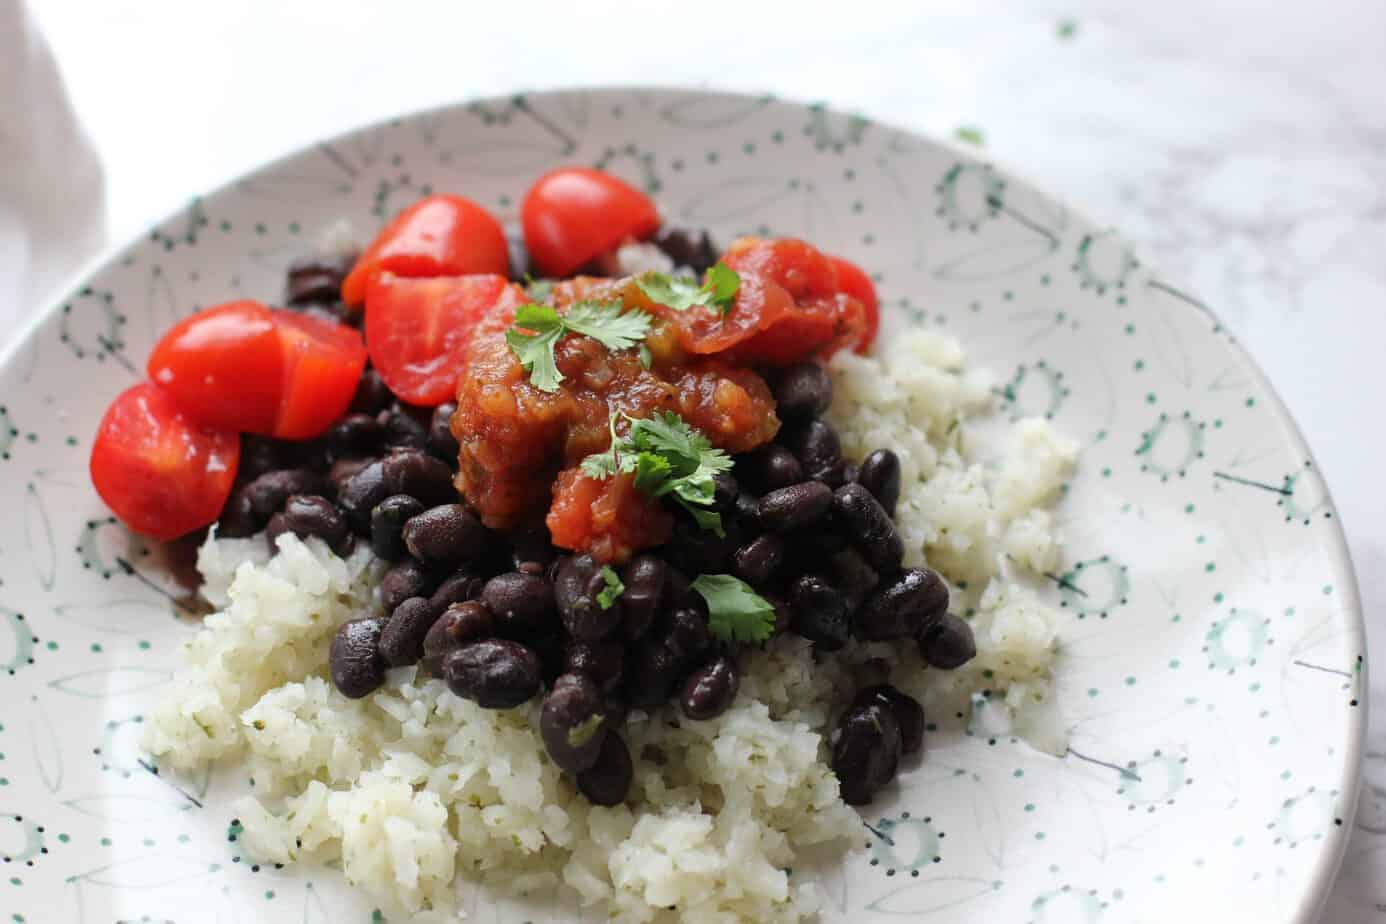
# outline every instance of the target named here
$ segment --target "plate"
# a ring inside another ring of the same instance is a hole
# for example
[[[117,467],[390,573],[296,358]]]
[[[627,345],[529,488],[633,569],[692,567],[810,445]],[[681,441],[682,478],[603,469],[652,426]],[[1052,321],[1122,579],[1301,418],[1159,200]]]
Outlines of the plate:
[[[926,324],[960,337],[973,363],[994,372],[1001,415],[1044,415],[1085,447],[1061,511],[1070,557],[1048,591],[1068,614],[1057,686],[1071,746],[1061,759],[988,731],[985,709],[937,731],[924,764],[905,778],[898,796],[864,812],[863,848],[821,878],[828,920],[993,921],[1076,924],[1179,920],[1309,922],[1333,878],[1354,810],[1365,713],[1364,633],[1351,566],[1324,481],[1279,399],[1215,315],[1124,241],[1009,172],[966,151],[854,115],[758,96],[658,89],[598,89],[509,96],[419,113],[318,143],[197,199],[98,266],[27,331],[0,368],[0,685],[7,705],[0,728],[0,851],[9,880],[0,913],[13,922],[368,922],[385,918],[344,886],[338,871],[260,868],[239,852],[227,803],[250,782],[231,767],[193,778],[157,773],[138,748],[143,717],[168,685],[196,621],[172,555],[123,531],[92,492],[85,472],[91,437],[109,397],[135,381],[156,335],[196,308],[239,297],[278,298],[286,265],[344,218],[365,237],[396,209],[432,189],[464,193],[513,222],[525,187],[545,167],[580,162],[615,172],[655,195],[670,221],[709,228],[723,243],[740,233],[800,235],[873,271],[890,325]],[[573,920],[573,913],[472,895],[466,901],[480,922]]]

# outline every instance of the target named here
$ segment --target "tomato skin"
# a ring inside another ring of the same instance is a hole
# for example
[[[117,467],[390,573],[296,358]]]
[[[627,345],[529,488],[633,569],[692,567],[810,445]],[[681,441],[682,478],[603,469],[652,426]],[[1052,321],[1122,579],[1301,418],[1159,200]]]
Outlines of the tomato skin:
[[[659,502],[643,495],[635,487],[633,474],[624,473],[599,481],[589,478],[576,467],[560,471],[553,485],[553,502],[545,521],[555,546],[590,553],[597,562],[618,564],[626,562],[635,550],[662,544],[672,535],[673,517],[660,506]]]
[[[359,305],[365,300],[370,279],[384,271],[403,277],[419,278],[476,274],[507,274],[509,267],[508,245],[500,224],[485,208],[470,200],[454,195],[429,195],[401,211],[384,227],[361,255],[342,284],[342,300],[349,306]]]
[[[309,439],[325,431],[348,406],[366,361],[366,351],[358,333],[347,326],[282,309],[270,309],[255,301],[244,300],[207,308],[180,321],[157,344],[146,367],[150,378],[167,391],[192,418],[210,426],[295,440]]]
[[[839,291],[848,295],[860,302],[864,311],[864,320],[865,326],[860,340],[854,347],[854,351],[863,355],[868,352],[877,337],[880,321],[879,303],[875,288],[869,276],[857,265],[841,257],[833,256],[829,258],[836,267]]]
[[[596,169],[577,167],[555,169],[539,178],[529,189],[522,204],[521,215],[525,244],[532,261],[545,275],[559,277],[569,276],[593,258],[612,250],[627,238],[639,240],[651,236],[661,224],[654,202],[639,190],[619,179]]]
[[[198,424],[176,404],[171,394],[146,381],[123,392],[109,406],[98,428],[89,463],[91,480],[101,498],[130,530],[161,540],[170,540],[216,521],[233,485],[239,462],[240,440],[234,431]]]
[[[386,272],[371,279],[366,294],[366,344],[373,365],[394,393],[410,403],[433,407],[455,397],[458,376],[462,371],[475,326],[495,308],[523,304],[524,292],[499,275],[475,275],[424,279],[402,278]]]

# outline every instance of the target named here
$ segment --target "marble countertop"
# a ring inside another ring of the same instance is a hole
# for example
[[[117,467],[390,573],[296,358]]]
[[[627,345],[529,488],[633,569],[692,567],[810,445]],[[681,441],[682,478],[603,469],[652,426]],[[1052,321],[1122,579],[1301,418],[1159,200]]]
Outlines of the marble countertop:
[[[1351,544],[1370,626],[1386,597],[1386,499],[1373,476],[1386,436],[1361,423],[1376,419],[1386,309],[1386,5],[1371,0],[1291,4],[1246,0],[1138,2],[982,0],[871,3],[698,3],[661,16],[682,35],[648,36],[648,3],[595,0],[579,5],[522,2],[491,5],[395,2],[388,7],[342,0],[202,4],[173,0],[31,0],[106,169],[111,237],[124,239],[187,198],[286,150],[365,121],[469,96],[571,84],[644,83],[711,85],[821,100],[938,135],[973,138],[991,155],[1123,231],[1215,308],[1265,369],[1296,417],[1327,476]],[[1331,924],[1386,920],[1386,674],[1379,666],[1372,684],[1372,719],[1363,799],[1343,873],[1323,919]],[[1374,665],[1386,665],[1386,639],[1374,630],[1370,649]]]

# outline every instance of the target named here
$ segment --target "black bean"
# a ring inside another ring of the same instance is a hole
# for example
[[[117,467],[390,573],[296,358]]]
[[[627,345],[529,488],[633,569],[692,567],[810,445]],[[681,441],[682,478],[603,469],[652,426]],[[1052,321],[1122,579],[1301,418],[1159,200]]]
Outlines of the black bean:
[[[840,533],[838,520],[831,511],[811,529],[785,536],[788,547],[784,572],[791,576],[813,572],[828,572],[832,570],[836,556],[847,548],[847,539]]]
[[[626,666],[625,691],[627,699],[632,706],[643,708],[660,705],[667,701],[679,682],[684,666],[683,662],[662,640],[647,636],[636,644]]]
[[[249,481],[269,472],[285,467],[284,455],[278,442],[268,438],[244,434],[241,439],[241,447],[238,468],[238,477],[244,481]]]
[[[681,608],[670,613],[663,634],[664,644],[683,666],[691,664],[708,652],[712,647],[713,642],[707,614],[691,608]]]
[[[765,530],[781,532],[800,530],[813,524],[827,513],[833,502],[833,491],[821,481],[807,481],[772,491],[762,496],[758,505],[758,521]]]
[[[250,499],[245,490],[246,485],[240,485],[233,490],[222,510],[218,521],[217,534],[219,538],[245,538],[251,536],[261,528],[264,523],[254,513]]]
[[[367,457],[359,458],[342,458],[334,460],[328,471],[327,478],[337,495],[340,496],[344,484],[353,476],[368,465],[377,460]]]
[[[723,535],[719,536],[713,531],[703,528],[689,517],[679,516],[675,521],[673,532],[669,540],[663,548],[663,553],[671,565],[689,574],[718,573],[725,571],[728,560],[739,544],[740,538],[739,525],[730,517],[723,519]]]
[[[903,541],[889,515],[870,491],[860,484],[847,484],[837,489],[833,496],[833,508],[844,527],[844,531],[851,544],[872,569],[883,575],[890,575],[899,569],[904,550]]]
[[[485,582],[483,578],[464,569],[453,574],[441,582],[430,598],[435,607],[441,612],[456,603],[477,599]]]
[[[768,491],[798,483],[804,480],[804,468],[798,459],[789,449],[777,444],[770,444],[736,458],[736,473],[739,480],[761,492]]]
[[[312,495],[321,495],[327,486],[322,476],[305,468],[273,470],[257,477],[245,485],[244,489],[254,514],[261,522],[267,521],[270,516],[282,509],[289,496],[297,494]]]
[[[692,588],[692,584],[684,574],[676,568],[670,567],[667,574],[665,603],[667,609],[693,609],[706,616],[708,612],[705,599]]]
[[[745,544],[733,554],[731,567],[732,573],[754,587],[761,588],[768,586],[775,577],[784,563],[787,550],[785,540],[775,533],[765,533]]]
[[[442,461],[416,449],[405,448],[391,452],[382,461],[382,480],[389,494],[407,494],[417,498],[429,507],[456,502],[458,495],[453,485],[451,469]]]
[[[890,581],[879,586],[866,600],[857,612],[855,624],[856,635],[869,641],[886,641],[910,637],[920,637],[944,617],[949,601],[948,587],[937,574],[928,570],[908,569]]]
[[[405,599],[417,596],[429,596],[436,586],[436,581],[420,562],[411,558],[406,558],[392,566],[382,577],[379,586],[382,608],[385,614],[389,615]]]
[[[429,428],[427,448],[430,453],[446,462],[451,466],[456,466],[459,458],[460,446],[451,429],[451,419],[456,410],[456,402],[447,402],[434,409]]]
[[[889,684],[881,684],[864,688],[858,692],[852,703],[853,708],[875,702],[887,706],[893,713],[899,727],[901,738],[901,752],[905,754],[912,753],[922,747],[925,733],[925,719],[923,709],[917,700]]]
[[[623,613],[623,630],[626,638],[632,640],[643,637],[663,609],[669,568],[661,558],[652,554],[642,554],[632,559],[623,569],[621,577],[625,588],[619,600]]]
[[[581,673],[567,673],[558,677],[543,702],[540,714],[540,734],[551,760],[563,771],[575,774],[591,768],[598,760],[604,736],[608,733],[608,722],[600,690],[592,679]]]
[[[523,640],[552,633],[557,627],[553,585],[543,577],[517,572],[510,572],[493,577],[484,585],[479,598],[490,610],[495,618],[497,634],[502,637]]]
[[[542,669],[539,657],[533,650],[515,641],[500,639],[486,639],[466,644],[448,654],[443,663],[443,674],[450,689],[458,696],[475,701],[484,708],[503,709],[521,705],[539,692],[542,682]]]
[[[338,628],[331,643],[329,655],[329,667],[333,683],[342,694],[353,699],[364,697],[381,686],[384,682],[386,666],[378,647],[382,629],[381,621],[373,618],[358,618],[342,623]]]
[[[759,498],[749,492],[743,491],[738,496],[735,503],[735,516],[744,534],[759,531],[758,508]]]
[[[592,766],[576,775],[577,787],[595,805],[614,806],[623,802],[629,790],[633,775],[633,767],[628,748],[618,732],[613,729],[604,735],[602,746],[596,761]]]
[[[292,495],[286,500],[283,510],[271,519],[282,518],[283,527],[303,539],[316,536],[338,554],[345,554],[351,535],[347,522],[339,510],[330,502],[321,496],[307,495]]]
[[[871,493],[890,517],[894,517],[901,490],[901,469],[898,457],[894,452],[888,449],[877,449],[869,454],[862,462],[855,480]]]
[[[739,485],[735,477],[729,472],[721,472],[713,476],[714,494],[712,508],[725,514],[734,511],[740,491]]]
[[[955,614],[945,613],[937,624],[925,630],[919,637],[919,650],[925,661],[933,667],[949,670],[959,667],[971,660],[976,654],[975,636],[970,625]]]
[[[692,672],[685,681],[680,701],[683,712],[689,719],[702,720],[713,718],[725,712],[733,702],[739,689],[740,675],[736,659],[730,655],[724,654]]]
[[[545,683],[550,685],[564,670],[564,662],[568,639],[561,629],[553,633],[540,636],[526,642],[528,646],[534,650],[539,657]]]
[[[803,422],[823,414],[832,402],[832,380],[822,364],[810,360],[792,365],[782,370],[775,379],[772,390],[776,403],[776,413],[783,420],[789,422]]]
[[[441,613],[425,597],[412,597],[401,602],[386,621],[379,640],[379,650],[386,663],[393,667],[417,663],[424,655],[424,639]]]
[[[718,261],[718,251],[707,231],[703,230],[699,231],[674,227],[662,227],[651,241],[673,261],[676,267],[686,267],[701,275]]]
[[[370,540],[372,549],[377,556],[388,561],[395,561],[405,556],[406,550],[402,535],[404,523],[425,511],[423,503],[408,495],[399,494],[387,497],[374,507],[371,512]]]
[[[293,306],[337,302],[340,298],[340,288],[343,280],[350,271],[355,260],[355,256],[324,256],[314,255],[295,259],[289,265],[286,282],[286,303]]]
[[[841,484],[847,484],[859,482],[860,471],[860,467],[853,463],[845,462],[842,469],[842,473]]]
[[[815,419],[794,427],[787,427],[780,437],[781,442],[794,454],[801,464],[806,478],[841,481],[843,465],[840,440],[836,431],[830,424],[821,419]]]
[[[477,560],[482,554],[486,540],[486,531],[478,519],[462,504],[447,504],[430,508],[405,522],[402,533],[406,547],[411,555],[435,567],[455,568],[464,563]]]
[[[385,433],[384,429],[371,414],[352,413],[340,419],[327,430],[326,437],[329,453],[333,459],[374,456],[382,447]]]
[[[837,650],[845,645],[849,636],[849,624],[846,602],[842,595],[822,576],[809,574],[797,578],[789,587],[789,603],[793,611],[793,628],[799,635],[812,641],[817,648],[827,651]]]
[[[377,413],[377,420],[383,429],[385,443],[392,447],[415,449],[422,451],[427,448],[429,433],[428,425],[417,417],[416,413],[396,401],[390,409]]]
[[[390,495],[400,493],[386,489],[383,478],[383,462],[378,460],[369,463],[347,478],[341,485],[337,500],[354,532],[364,537],[369,537],[371,528],[371,514],[374,507]]]
[[[625,647],[619,639],[611,638],[595,642],[574,642],[567,647],[562,670],[566,673],[581,673],[591,678],[606,693],[611,694],[619,689],[624,676]]]
[[[623,623],[623,605],[619,597],[608,607],[602,607],[598,597],[607,587],[602,568],[587,554],[562,558],[556,567],[553,585],[556,604],[564,626],[570,635],[577,641],[595,641],[608,635]]]
[[[856,805],[868,804],[876,792],[893,778],[897,769],[902,743],[901,732],[893,710],[890,706],[875,701],[850,708],[839,721],[836,740],[832,748],[831,766],[839,781],[841,795],[845,803]]]
[[[375,369],[367,368],[363,372],[356,389],[349,410],[358,413],[376,414],[390,406],[394,399],[392,394]]]
[[[449,653],[467,643],[490,637],[493,633],[493,620],[489,610],[477,601],[466,601],[448,606],[434,622],[425,635],[422,648],[422,666],[425,671],[436,676],[441,674],[443,661]]]
[[[553,547],[548,530],[542,526],[513,531],[507,536],[510,546],[510,565],[516,570],[521,570],[521,566],[527,563],[539,565],[541,573],[547,570],[557,556],[557,550]]]
[[[278,550],[277,540],[281,536],[291,531],[282,513],[274,513],[266,523],[264,534],[271,556],[277,554]]]

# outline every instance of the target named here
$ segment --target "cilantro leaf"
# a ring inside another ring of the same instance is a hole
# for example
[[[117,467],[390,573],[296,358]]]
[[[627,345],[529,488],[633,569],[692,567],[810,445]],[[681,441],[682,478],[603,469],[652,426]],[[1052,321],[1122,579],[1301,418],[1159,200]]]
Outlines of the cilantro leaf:
[[[625,590],[625,586],[614,570],[609,566],[603,566],[600,574],[606,586],[596,596],[597,602],[603,610],[608,610]]]
[[[627,310],[618,302],[583,301],[573,304],[566,315],[561,315],[551,306],[532,304],[521,305],[517,310],[514,324],[505,334],[507,343],[536,387],[547,392],[556,392],[564,377],[555,364],[554,347],[568,333],[582,334],[596,340],[612,351],[627,349],[641,341],[649,330],[651,316],[640,310]]]
[[[716,308],[723,317],[730,311],[740,284],[740,276],[733,270],[720,261],[707,271],[706,278],[702,285],[698,285],[695,280],[682,277],[675,277],[652,271],[637,277],[637,285],[647,297],[674,310],[681,311],[696,306]]]
[[[730,311],[740,284],[740,278],[738,274],[723,263],[719,261],[710,268],[707,273],[704,288],[711,293],[712,303],[719,308],[720,312],[724,316]]]
[[[734,576],[726,574],[702,574],[691,585],[707,602],[709,613],[709,629],[714,636],[724,642],[760,642],[769,638],[774,628],[774,608],[772,604]]]

